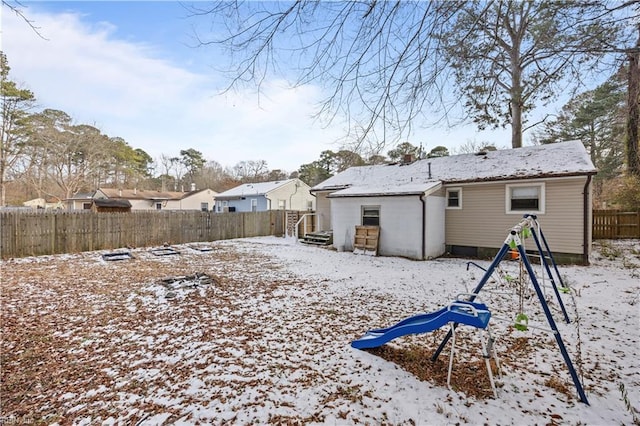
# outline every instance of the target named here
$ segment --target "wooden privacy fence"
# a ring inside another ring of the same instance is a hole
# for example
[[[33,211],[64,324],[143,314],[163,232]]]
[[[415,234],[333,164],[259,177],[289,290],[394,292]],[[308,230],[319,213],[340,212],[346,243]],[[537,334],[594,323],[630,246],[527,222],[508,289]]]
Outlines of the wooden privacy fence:
[[[612,239],[635,238],[640,238],[640,211],[634,212],[626,212],[615,210],[593,210],[593,226],[592,235],[593,239]]]
[[[158,212],[103,213],[85,212],[0,212],[0,254],[3,259],[10,258],[119,248],[128,246],[133,247],[143,247],[165,244],[176,244],[272,235],[284,235],[284,211],[275,211],[240,213],[222,213],[191,211],[163,211]]]

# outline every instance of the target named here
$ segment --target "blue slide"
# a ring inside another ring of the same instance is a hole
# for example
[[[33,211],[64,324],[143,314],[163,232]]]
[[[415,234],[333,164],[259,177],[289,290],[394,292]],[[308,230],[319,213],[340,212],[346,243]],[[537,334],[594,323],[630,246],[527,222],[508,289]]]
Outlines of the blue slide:
[[[467,325],[483,329],[487,327],[491,314],[486,305],[482,303],[477,303],[465,301],[457,301],[452,303],[448,306],[435,312],[417,315],[406,319],[388,328],[376,329],[371,329],[361,338],[353,341],[351,344],[352,348],[361,349],[372,348],[380,346],[398,337],[413,334],[426,333],[437,329],[451,322],[461,324]]]

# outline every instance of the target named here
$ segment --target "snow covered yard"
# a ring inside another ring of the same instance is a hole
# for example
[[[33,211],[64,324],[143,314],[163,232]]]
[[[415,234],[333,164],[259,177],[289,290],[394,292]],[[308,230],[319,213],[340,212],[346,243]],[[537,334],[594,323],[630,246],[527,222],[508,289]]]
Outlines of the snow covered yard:
[[[215,242],[211,251],[201,252],[184,245],[176,246],[180,255],[156,256],[144,249],[133,249],[134,260],[104,261],[102,251],[2,261],[2,375],[0,423],[79,424],[635,424],[640,416],[640,241],[606,241],[597,245],[592,267],[559,267],[564,280],[573,290],[562,297],[573,322],[565,325],[556,304],[550,304],[562,336],[584,384],[591,406],[580,403],[553,336],[542,330],[515,331],[508,322],[492,320],[491,326],[503,370],[497,398],[493,400],[476,333],[461,326],[451,391],[446,386],[448,346],[435,364],[428,360],[447,330],[397,339],[379,350],[359,351],[349,345],[369,328],[388,326],[416,313],[435,311],[476,286],[483,272],[463,259],[442,259],[420,262],[399,258],[377,258],[304,246],[284,238],[269,237]],[[513,318],[519,309],[518,293],[508,282],[489,283],[482,298],[496,317]],[[533,325],[547,326],[536,298],[525,292],[523,306]],[[212,280],[194,285],[163,286],[163,278],[206,274]],[[505,273],[518,274],[516,263],[504,263]]]

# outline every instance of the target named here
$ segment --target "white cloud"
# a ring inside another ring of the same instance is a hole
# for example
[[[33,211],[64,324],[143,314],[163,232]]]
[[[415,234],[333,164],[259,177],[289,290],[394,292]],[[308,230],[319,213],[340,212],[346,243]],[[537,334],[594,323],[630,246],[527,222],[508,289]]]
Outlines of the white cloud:
[[[45,14],[29,9],[29,16],[48,40],[41,39],[24,21],[5,10],[2,17],[2,49],[7,55],[11,69],[10,79],[23,84],[33,91],[41,107],[65,111],[79,123],[94,125],[110,136],[122,137],[133,147],[142,149],[156,159],[162,154],[175,156],[183,149],[193,148],[202,152],[207,160],[216,160],[224,166],[232,166],[242,160],[266,160],[270,169],[297,170],[299,166],[317,160],[321,151],[329,149],[338,150],[335,142],[345,135],[345,126],[339,123],[325,129],[312,118],[323,92],[317,87],[309,85],[293,89],[281,81],[266,81],[260,97],[248,90],[219,94],[225,82],[214,73],[200,74],[164,58],[160,52],[167,47],[115,38],[117,28],[111,23],[90,24],[78,13]],[[471,126],[452,129],[417,129],[408,139],[415,145],[423,143],[427,151],[440,144],[452,149],[470,140],[495,142],[499,147],[510,144],[509,131],[478,133]],[[202,61],[208,60],[208,52],[202,51]]]
[[[156,159],[160,154],[177,155],[181,149],[194,148],[202,152],[206,158],[230,166],[242,160],[266,160],[271,169],[296,170],[300,165],[317,159],[321,150],[336,148],[329,144],[341,136],[339,129],[324,130],[311,119],[320,91],[312,86],[290,89],[280,81],[268,82],[260,98],[249,92],[236,92],[219,95],[216,75],[200,75],[158,57],[154,46],[114,39],[114,26],[108,23],[92,26],[83,22],[82,16],[70,13],[54,14],[30,13],[29,18],[36,22],[46,40],[39,37],[19,18],[5,12],[2,18],[3,33],[2,48],[7,55],[11,69],[10,78],[24,85],[33,91],[41,107],[64,110],[79,123],[95,125],[108,135],[123,137],[132,147],[143,149]]]

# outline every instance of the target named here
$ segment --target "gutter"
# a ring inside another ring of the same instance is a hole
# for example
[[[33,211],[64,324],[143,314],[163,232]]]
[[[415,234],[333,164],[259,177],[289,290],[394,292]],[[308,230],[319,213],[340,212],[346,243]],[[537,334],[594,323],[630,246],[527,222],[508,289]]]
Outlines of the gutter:
[[[589,227],[592,226],[589,222],[589,196],[588,189],[591,183],[592,175],[588,175],[584,186],[583,195],[583,265],[588,266],[589,264],[589,256],[588,249],[590,241],[589,240]]]

